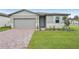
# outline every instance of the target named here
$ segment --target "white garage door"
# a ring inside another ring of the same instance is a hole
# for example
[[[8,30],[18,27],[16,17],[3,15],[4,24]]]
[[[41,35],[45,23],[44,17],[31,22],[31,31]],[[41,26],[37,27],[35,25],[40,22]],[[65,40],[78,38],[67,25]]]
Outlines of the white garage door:
[[[36,27],[35,24],[36,26],[35,19],[36,18],[15,18],[14,21],[14,27],[17,28],[29,28],[27,29],[31,28],[34,29]]]

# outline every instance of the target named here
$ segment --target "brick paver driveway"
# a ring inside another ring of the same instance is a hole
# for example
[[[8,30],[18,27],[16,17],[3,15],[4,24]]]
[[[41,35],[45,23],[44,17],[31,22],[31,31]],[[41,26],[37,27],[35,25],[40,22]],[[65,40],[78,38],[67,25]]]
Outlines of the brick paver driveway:
[[[11,29],[13,30],[3,31],[5,32],[0,32],[0,48],[5,49],[3,48],[9,49],[13,49],[22,48],[26,48],[29,42],[29,41],[31,38],[34,31],[33,29]]]

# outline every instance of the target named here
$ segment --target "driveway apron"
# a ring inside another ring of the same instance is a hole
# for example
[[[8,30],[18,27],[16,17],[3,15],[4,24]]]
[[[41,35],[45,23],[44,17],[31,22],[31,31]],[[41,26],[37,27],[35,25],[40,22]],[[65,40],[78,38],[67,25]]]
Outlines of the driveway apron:
[[[27,48],[28,45],[30,40],[31,40],[32,35],[34,31],[34,29],[11,29],[13,30],[3,31],[5,32],[0,32],[0,48],[3,49],[23,49]]]

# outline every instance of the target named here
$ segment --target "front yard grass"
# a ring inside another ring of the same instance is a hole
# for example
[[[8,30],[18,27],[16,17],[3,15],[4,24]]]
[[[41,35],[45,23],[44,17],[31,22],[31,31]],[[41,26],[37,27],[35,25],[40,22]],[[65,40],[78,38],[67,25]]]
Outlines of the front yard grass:
[[[29,45],[28,48],[33,49],[31,48],[36,49],[64,49],[64,48],[66,49],[70,49],[74,48],[72,49],[79,48],[79,32],[77,31],[69,31],[71,32],[63,31],[36,31],[33,35],[32,40],[31,40]]]
[[[0,27],[0,32],[5,31],[11,29],[11,26],[8,26],[4,27]]]
[[[79,26],[74,26],[72,25],[71,24],[70,29],[74,30],[79,31]]]

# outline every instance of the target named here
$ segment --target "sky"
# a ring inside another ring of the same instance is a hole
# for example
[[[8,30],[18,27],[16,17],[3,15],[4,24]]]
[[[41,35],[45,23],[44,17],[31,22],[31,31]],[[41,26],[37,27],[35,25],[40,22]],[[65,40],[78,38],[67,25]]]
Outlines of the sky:
[[[79,16],[79,9],[27,9],[34,12],[43,12],[56,13],[67,13],[72,15],[68,16],[73,18],[76,14],[77,15]],[[2,13],[9,14],[19,10],[20,9],[0,9],[0,13]]]

